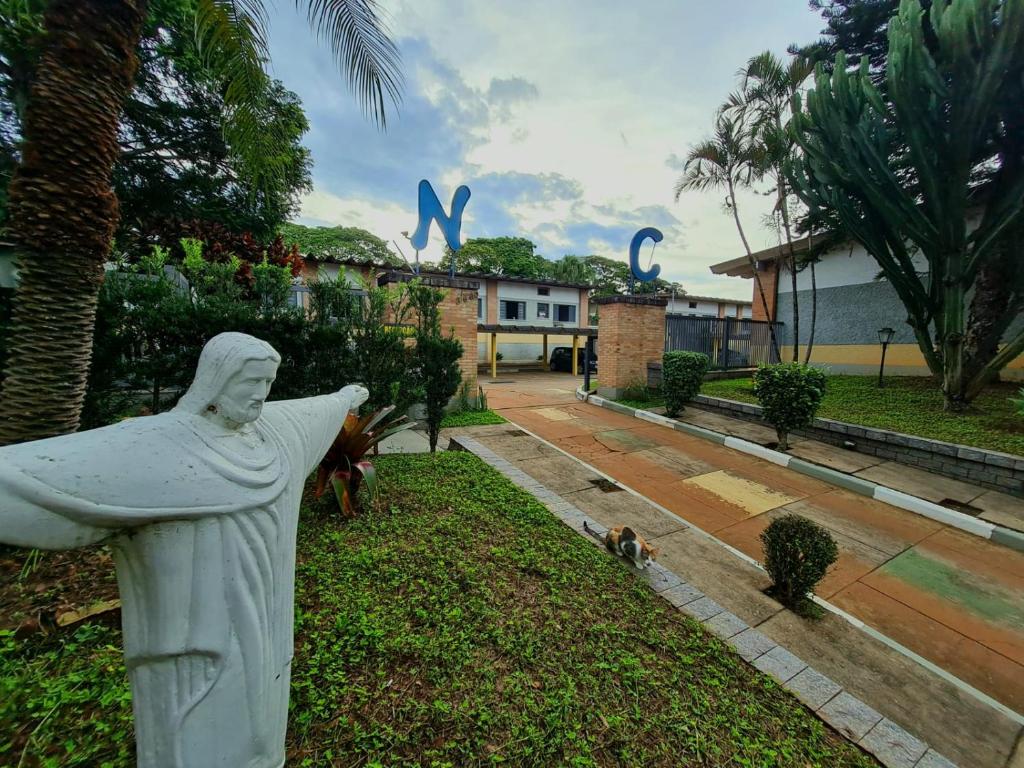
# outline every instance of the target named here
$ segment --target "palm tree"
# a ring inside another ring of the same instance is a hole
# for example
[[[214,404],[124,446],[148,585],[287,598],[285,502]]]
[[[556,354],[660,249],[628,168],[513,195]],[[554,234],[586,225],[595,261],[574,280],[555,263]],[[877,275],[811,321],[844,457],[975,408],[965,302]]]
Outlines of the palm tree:
[[[118,150],[117,133],[120,114],[131,88],[147,0],[50,0],[44,15],[45,40],[24,113],[20,163],[9,188],[9,237],[15,241],[19,277],[4,381],[0,393],[0,446],[77,430],[87,381],[98,292],[117,219],[117,201],[111,188],[111,176]],[[225,100],[232,117],[226,130],[236,152],[273,175],[273,130],[265,130],[266,11],[261,0],[197,0],[197,39],[206,62],[226,76]],[[382,128],[386,125],[385,107],[400,100],[401,78],[398,53],[376,11],[375,0],[310,0],[302,5],[317,35],[329,44],[360,105]]]
[[[553,262],[549,272],[554,280],[566,283],[585,284],[593,283],[595,279],[595,273],[593,268],[584,258],[574,255],[566,255],[560,259]]]
[[[791,101],[814,69],[804,57],[794,56],[786,64],[768,50],[749,60],[740,71],[742,93],[731,97],[727,108],[735,110],[750,122],[755,158],[755,178],[771,178],[776,201],[773,213],[782,224],[788,251],[788,266],[792,283],[793,341],[793,361],[799,360],[799,307],[797,291],[797,260],[793,242],[790,214],[791,192],[787,183],[784,168],[794,152],[794,140],[786,129]],[[812,334],[816,313],[816,295],[812,300]],[[809,341],[805,362],[808,362],[813,341]],[[813,261],[810,266],[814,283]]]
[[[705,191],[711,189],[726,189],[725,206],[732,214],[747,257],[765,311],[769,306],[753,254],[739,217],[735,189],[749,186],[753,176],[755,158],[750,136],[741,118],[732,117],[722,110],[717,117],[714,136],[691,147],[686,157],[683,173],[677,181],[674,192],[677,203],[683,191]],[[780,352],[772,318],[768,317],[773,355],[780,360]]]

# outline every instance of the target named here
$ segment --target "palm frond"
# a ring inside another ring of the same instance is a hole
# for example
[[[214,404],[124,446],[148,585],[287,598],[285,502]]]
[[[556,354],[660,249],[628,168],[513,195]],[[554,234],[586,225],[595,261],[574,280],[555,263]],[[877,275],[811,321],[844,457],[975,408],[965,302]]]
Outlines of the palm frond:
[[[386,107],[389,100],[396,108],[400,105],[403,84],[400,53],[390,38],[385,23],[378,13],[374,0],[296,0],[296,8],[306,7],[308,20],[318,37],[328,42],[348,83],[362,110],[382,128],[386,128],[387,120]]]

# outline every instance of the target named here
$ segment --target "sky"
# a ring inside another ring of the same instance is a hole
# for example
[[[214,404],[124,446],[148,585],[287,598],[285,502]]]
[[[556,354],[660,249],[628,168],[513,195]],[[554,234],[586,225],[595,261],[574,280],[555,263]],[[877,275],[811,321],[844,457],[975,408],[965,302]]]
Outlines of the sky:
[[[467,184],[472,194],[463,217],[462,238],[508,236],[528,237],[545,257],[596,254],[627,261],[629,240],[640,227],[656,226],[665,236],[652,253],[662,278],[680,282],[688,293],[750,299],[750,281],[711,275],[709,265],[743,255],[733,220],[723,207],[724,192],[686,192],[675,202],[673,189],[688,147],[710,134],[715,109],[737,85],[736,70],[763,49],[783,55],[788,44],[814,41],[824,23],[802,0],[636,0],[378,0],[402,57],[405,82],[403,102],[383,133],[361,114],[326,45],[320,44],[292,3],[278,3],[271,17],[270,73],[301,97],[311,126],[305,140],[313,155],[313,191],[303,197],[298,222],[310,225],[359,226],[399,245],[411,260],[413,251],[401,233],[416,229],[417,182],[428,179],[447,211],[456,186]],[[776,234],[761,223],[771,204],[766,197],[749,191],[738,199],[741,218],[754,250],[778,243]],[[438,261],[444,240],[435,224],[421,259]],[[641,250],[641,266],[646,268],[652,256],[650,240]]]

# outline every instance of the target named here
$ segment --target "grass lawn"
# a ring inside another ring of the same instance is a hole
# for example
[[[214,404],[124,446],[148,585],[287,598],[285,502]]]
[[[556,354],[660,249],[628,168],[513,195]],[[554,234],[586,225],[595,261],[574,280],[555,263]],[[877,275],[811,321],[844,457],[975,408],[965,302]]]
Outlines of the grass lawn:
[[[530,497],[467,453],[447,453],[434,456],[396,455],[377,458],[382,494],[376,509],[345,522],[326,505],[310,504],[303,510],[298,547],[296,641],[288,740],[288,766],[673,766],[875,766],[874,761],[837,736],[767,677],[746,666],[726,645],[659,600],[633,570],[578,537]],[[16,765],[29,739],[24,766],[132,766],[130,703],[117,628],[97,622],[70,633],[17,639],[9,632],[0,635],[0,765]],[[0,585],[0,604],[11,610],[12,588]],[[49,578],[46,560],[28,580]]]
[[[491,410],[481,410],[477,411],[465,411],[450,413],[444,416],[441,424],[441,428],[479,426],[506,423],[506,419]]]
[[[887,377],[884,388],[878,389],[876,378],[863,376],[829,375],[825,397],[818,415],[822,417],[934,439],[1020,455],[1024,455],[1024,417],[1018,416],[1008,398],[1017,396],[1019,384],[1001,383],[990,386],[974,403],[971,411],[960,415],[944,412],[942,394],[933,380],[923,377]],[[757,403],[750,378],[704,382],[701,394],[746,402]]]

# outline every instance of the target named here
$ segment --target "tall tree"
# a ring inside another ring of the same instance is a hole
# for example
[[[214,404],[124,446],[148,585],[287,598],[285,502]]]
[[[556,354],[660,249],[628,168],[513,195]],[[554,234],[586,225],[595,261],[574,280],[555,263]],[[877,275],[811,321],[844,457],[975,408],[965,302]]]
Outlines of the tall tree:
[[[118,151],[118,123],[132,86],[146,10],[146,0],[50,0],[44,15],[45,40],[25,104],[19,164],[9,189],[10,233],[16,245],[20,280],[13,313],[11,343],[0,398],[0,445],[74,431],[79,423],[89,365],[98,291],[119,214],[111,182]],[[227,77],[223,98],[232,119],[225,129],[229,142],[250,167],[261,168],[266,179],[278,178],[284,170],[274,161],[282,136],[267,127],[267,14],[260,0],[197,0],[197,37],[204,60]],[[300,1],[315,32],[329,44],[361,106],[383,127],[387,100],[397,102],[400,91],[399,57],[380,20],[373,0]]]
[[[250,168],[225,140],[225,127],[232,117],[221,96],[226,78],[205,65],[199,56],[195,41],[196,0],[151,0],[138,51],[139,68],[121,118],[118,134],[121,150],[112,176],[121,216],[115,236],[118,251],[137,257],[148,253],[156,234],[165,230],[170,219],[215,221],[236,232],[249,232],[264,241],[297,209],[299,193],[310,188],[310,152],[300,144],[308,125],[298,97],[276,82],[267,84],[267,115],[283,139],[273,163],[283,171],[271,180],[257,168]],[[0,89],[0,227],[5,216],[6,169],[17,165],[22,113],[43,40],[41,32],[45,0],[0,0]]]
[[[582,257],[574,255],[566,255],[552,263],[550,269],[550,277],[554,280],[567,283],[586,284],[592,284],[596,278],[595,272],[592,266]]]
[[[811,73],[811,67],[805,59],[794,55],[785,63],[768,50],[749,60],[741,70],[741,92],[727,102],[729,108],[741,114],[749,124],[754,158],[753,167],[756,178],[769,180],[772,186],[769,191],[776,199],[772,214],[777,230],[780,224],[787,248],[787,264],[791,280],[793,361],[799,360],[800,331],[800,317],[798,293],[798,259],[793,243],[793,229],[790,210],[793,200],[784,169],[794,151],[794,141],[786,128],[791,100]],[[807,346],[806,363],[813,344],[812,340]]]
[[[287,244],[296,244],[303,256],[310,256],[323,261],[345,261],[352,260],[382,266],[401,266],[404,262],[391,251],[385,241],[364,229],[356,227],[311,227],[287,222],[278,229]]]
[[[691,148],[687,154],[683,172],[675,186],[675,198],[677,202],[684,191],[726,190],[724,204],[727,211],[731,212],[751,268],[762,304],[766,311],[769,306],[757,266],[739,216],[736,195],[736,190],[750,185],[755,169],[755,151],[749,131],[741,118],[724,113],[718,114],[714,136],[699,143]],[[769,323],[769,329],[773,353],[776,358],[780,358],[780,350],[773,323]]]
[[[872,82],[869,60],[862,60],[860,70],[849,72],[844,54],[837,55],[831,74],[819,66],[805,102],[795,98],[792,129],[804,155],[793,162],[790,175],[798,194],[812,211],[830,210],[876,260],[904,304],[911,327],[930,370],[941,377],[947,409],[963,410],[999,370],[1024,351],[1024,330],[1004,340],[1013,320],[1024,310],[1024,270],[1020,269],[1021,245],[1024,240],[1024,0],[935,0],[927,17],[934,43],[926,41],[925,20],[919,0],[902,0],[898,14],[890,23],[884,92]]]
[[[547,276],[550,268],[550,262],[542,256],[535,253],[536,245],[527,238],[502,236],[491,238],[471,238],[465,242],[456,254],[456,267],[458,271],[511,276],[538,279]],[[450,257],[450,250],[446,247],[445,264]]]

